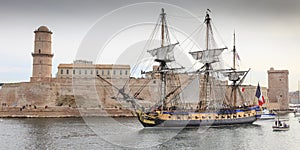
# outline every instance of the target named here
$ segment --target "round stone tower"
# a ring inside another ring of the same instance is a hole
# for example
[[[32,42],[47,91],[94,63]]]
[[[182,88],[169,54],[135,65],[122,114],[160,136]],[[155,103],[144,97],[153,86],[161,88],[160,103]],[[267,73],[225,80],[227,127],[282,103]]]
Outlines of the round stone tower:
[[[53,57],[51,43],[51,38],[52,32],[45,26],[41,26],[36,30],[34,31],[35,35],[34,48],[34,52],[32,53],[33,61],[33,65],[31,81],[47,81],[51,80],[52,76],[52,59]]]

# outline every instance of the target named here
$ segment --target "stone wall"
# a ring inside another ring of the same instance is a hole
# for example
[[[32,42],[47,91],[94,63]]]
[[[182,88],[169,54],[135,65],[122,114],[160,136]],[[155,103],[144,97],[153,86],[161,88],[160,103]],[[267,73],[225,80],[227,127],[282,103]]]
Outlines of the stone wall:
[[[20,83],[16,83],[4,84],[1,90],[0,91],[0,102],[5,104],[9,106],[19,106],[30,105],[43,106],[47,105],[52,106],[55,104],[55,100],[57,96],[57,92],[60,90],[59,84],[51,82],[24,82]]]
[[[126,110],[131,109],[131,105],[123,101],[116,100],[116,96],[122,97],[114,87],[103,81],[96,78],[92,79],[78,78],[74,79],[64,78],[53,78],[49,81],[47,80],[40,82],[28,82],[4,84],[0,92],[0,103],[6,107],[13,107],[20,108],[24,106],[39,107],[44,108],[45,106],[54,108],[57,107],[83,108],[104,109],[119,109]],[[129,93],[133,96],[141,87],[145,87],[137,96],[139,103],[146,107],[153,106],[160,98],[160,91],[159,87],[160,81],[159,79],[150,80],[146,79],[133,79],[127,82],[127,79],[108,79],[115,87],[122,88],[126,82],[125,93]],[[242,105],[243,103],[252,104],[257,104],[257,98],[255,98],[255,94],[256,86],[243,86],[246,90],[242,93],[243,99],[238,95],[238,105]],[[190,92],[186,92],[190,97],[185,97],[185,101],[193,98],[193,102],[197,102],[199,96],[198,89],[194,87],[188,88],[184,88],[191,83],[193,78],[187,77],[180,79],[183,85],[182,89],[186,89]],[[266,88],[262,88],[263,94],[268,101]],[[175,89],[171,87],[168,87],[169,92]],[[230,95],[230,90],[228,87],[227,91],[227,95]],[[197,107],[194,105],[188,105],[185,107]],[[188,101],[186,102],[191,103],[192,101]],[[143,86],[147,83],[147,86]]]

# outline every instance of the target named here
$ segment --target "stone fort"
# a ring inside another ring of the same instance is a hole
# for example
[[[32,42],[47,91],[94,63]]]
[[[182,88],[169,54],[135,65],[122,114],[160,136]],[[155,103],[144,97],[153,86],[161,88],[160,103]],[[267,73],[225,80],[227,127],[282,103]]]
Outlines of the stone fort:
[[[133,79],[128,81],[130,73],[130,66],[122,64],[93,64],[93,62],[84,60],[76,60],[72,63],[68,64],[59,64],[57,73],[54,78],[52,74],[52,60],[54,55],[52,52],[52,42],[51,37],[53,33],[45,26],[41,26],[34,32],[35,36],[34,41],[34,49],[32,53],[33,62],[32,71],[32,75],[29,82],[11,83],[5,83],[0,90],[0,103],[6,107],[20,107],[24,106],[47,107],[92,108],[110,108],[127,109],[131,105],[116,100],[114,96],[118,95],[116,90],[110,85],[100,80],[96,75],[100,75],[117,87],[121,88],[126,84],[129,88],[128,92],[133,95],[145,84],[146,78]],[[277,71],[271,68],[268,72],[269,76],[269,89],[262,87],[261,90],[267,102],[265,106],[271,109],[288,109],[288,72],[285,70],[281,71]],[[147,107],[152,106],[160,96],[157,88],[161,80],[153,78],[139,94],[140,103]],[[242,95],[238,95],[238,99],[244,99],[236,104],[241,105],[245,103],[250,104],[257,104],[257,99],[255,95],[256,86],[246,85],[240,86],[245,89]],[[187,79],[191,77],[187,76],[180,77]],[[227,92],[231,91],[228,87]]]

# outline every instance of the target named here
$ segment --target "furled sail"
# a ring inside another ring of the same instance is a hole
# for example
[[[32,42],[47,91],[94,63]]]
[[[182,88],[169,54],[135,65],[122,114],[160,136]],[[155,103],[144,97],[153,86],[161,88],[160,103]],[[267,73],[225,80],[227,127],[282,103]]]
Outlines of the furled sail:
[[[243,76],[249,71],[234,71],[236,70],[229,72],[224,72],[223,74],[228,77],[230,81],[237,81],[241,79],[239,78]]]
[[[212,63],[217,62],[219,61],[218,56],[220,56],[222,52],[226,49],[228,48],[220,48],[218,49],[211,49],[200,51],[189,52],[192,56],[195,59],[200,61],[200,62],[205,64],[206,63]]]
[[[174,43],[176,44],[173,44],[165,46],[151,50],[146,51],[149,52],[154,58],[155,56],[157,60],[168,62],[175,61],[174,54],[173,50],[174,48],[178,43]]]

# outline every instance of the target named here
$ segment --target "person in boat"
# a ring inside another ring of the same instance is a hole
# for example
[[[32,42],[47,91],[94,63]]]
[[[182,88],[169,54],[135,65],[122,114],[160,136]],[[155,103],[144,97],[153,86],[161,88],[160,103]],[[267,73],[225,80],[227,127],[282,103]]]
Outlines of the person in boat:
[[[281,121],[278,121],[280,127],[281,125],[282,127],[282,125]]]

